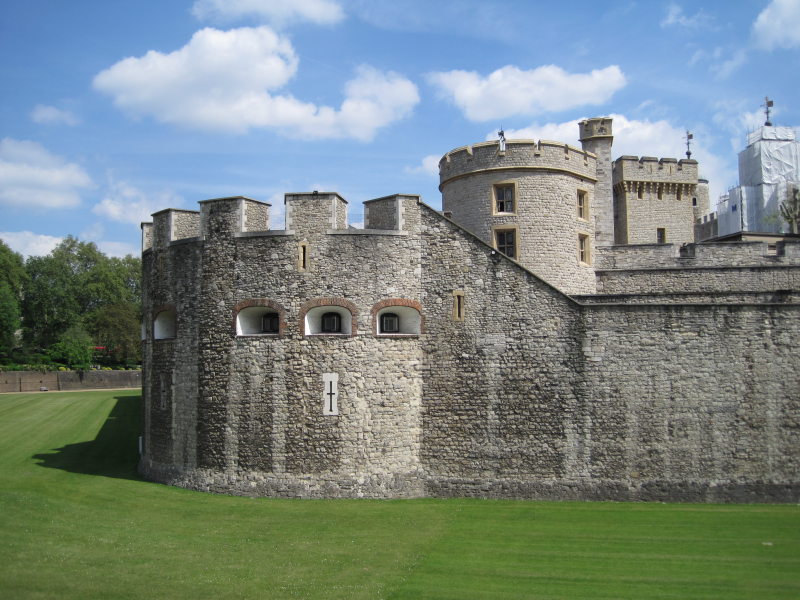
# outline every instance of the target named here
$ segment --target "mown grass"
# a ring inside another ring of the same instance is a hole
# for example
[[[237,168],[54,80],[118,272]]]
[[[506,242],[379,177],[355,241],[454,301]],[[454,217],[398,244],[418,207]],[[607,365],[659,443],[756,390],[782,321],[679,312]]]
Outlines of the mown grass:
[[[450,500],[375,501],[359,500],[315,501],[237,498],[192,492],[139,480],[135,473],[139,392],[111,391],[0,395],[0,598],[517,598],[556,599],[599,598],[800,598],[800,508],[795,505],[696,505]]]

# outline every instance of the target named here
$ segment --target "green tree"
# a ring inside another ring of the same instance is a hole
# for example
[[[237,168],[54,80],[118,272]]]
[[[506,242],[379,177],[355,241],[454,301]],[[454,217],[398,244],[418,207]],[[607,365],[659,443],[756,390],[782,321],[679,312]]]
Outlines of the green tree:
[[[104,306],[121,303],[131,303],[138,312],[139,302],[141,261],[128,255],[123,259],[106,257],[93,243],[81,242],[71,236],[66,238],[47,256],[29,258],[26,264],[29,280],[25,288],[22,313],[25,338],[34,347],[46,348],[58,341],[62,334],[75,324],[88,328],[88,317]]]
[[[21,303],[23,292],[23,288],[28,278],[23,259],[21,255],[12,250],[0,239],[0,355],[8,356],[17,344],[16,334],[21,325]]]
[[[139,306],[131,302],[119,302],[100,307],[86,318],[87,327],[96,345],[105,347],[105,356],[115,363],[139,363],[141,354],[140,329],[141,323]]]
[[[22,298],[23,289],[28,277],[25,267],[24,261],[21,255],[13,251],[0,239],[0,281],[5,281],[10,287],[14,295],[18,298]]]
[[[800,233],[800,187],[796,186],[789,186],[786,197],[780,206],[780,214],[783,219],[789,226],[791,233],[796,234]]]
[[[16,333],[20,327],[21,323],[20,317],[19,302],[7,281],[0,280],[0,356],[8,356],[12,351],[16,345]]]
[[[92,358],[93,349],[93,345],[91,337],[80,325],[73,325],[61,334],[58,341],[50,347],[49,356],[54,360],[65,364],[71,368],[88,368]]]

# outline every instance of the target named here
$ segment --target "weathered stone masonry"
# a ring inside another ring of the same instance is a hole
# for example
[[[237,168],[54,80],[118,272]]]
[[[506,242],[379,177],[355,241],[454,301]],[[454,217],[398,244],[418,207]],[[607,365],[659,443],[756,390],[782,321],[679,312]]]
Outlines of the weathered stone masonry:
[[[587,219],[576,220],[574,194],[581,188],[595,201],[591,178],[592,153],[561,145],[511,142],[501,158],[495,142],[450,152],[450,164],[468,175],[443,169],[444,186],[469,185],[448,200],[452,220],[405,194],[366,202],[365,230],[346,227],[346,200],[333,193],[286,194],[287,230],[269,230],[269,205],[238,197],[201,202],[200,212],[163,210],[143,227],[143,289],[146,335],[143,345],[144,451],[139,468],[147,478],[195,489],[225,493],[293,497],[379,497],[460,496],[568,499],[797,502],[800,497],[800,314],[799,293],[800,244],[787,242],[776,249],[754,244],[608,246],[608,232],[593,237],[594,264],[579,265],[574,238],[584,225],[596,234],[596,213],[610,221],[610,192],[603,191]],[[491,169],[504,160],[518,161],[499,178],[516,180],[520,198],[515,216],[491,214],[494,175],[470,171],[479,160]],[[517,261],[498,252],[488,235],[497,219],[516,218],[523,246]],[[580,175],[517,168],[528,160],[577,162]],[[536,272],[537,249],[565,226],[570,242],[542,255],[541,268]],[[401,320],[401,329],[383,332],[381,323],[386,312]],[[324,314],[338,314],[340,330],[321,330]],[[263,314],[276,314],[274,328],[251,330]],[[546,205],[552,214],[543,218],[527,214]],[[559,254],[566,267],[557,273]]]

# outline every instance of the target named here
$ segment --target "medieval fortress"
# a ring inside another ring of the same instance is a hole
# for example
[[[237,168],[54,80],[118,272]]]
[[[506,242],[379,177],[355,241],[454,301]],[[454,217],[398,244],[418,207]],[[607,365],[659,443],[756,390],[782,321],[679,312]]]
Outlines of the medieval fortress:
[[[453,149],[440,160],[441,213],[409,194],[366,201],[364,229],[347,227],[347,201],[335,193],[287,193],[285,229],[270,229],[269,205],[242,197],[203,200],[198,211],[164,209],[143,226],[144,369],[142,473],[150,479],[194,489],[244,495],[389,498],[465,496],[558,499],[798,502],[800,495],[800,243],[797,239],[695,243],[695,225],[708,210],[708,192],[695,160],[624,156],[612,161],[612,121],[598,117],[580,123],[581,148],[544,140],[491,141]]]

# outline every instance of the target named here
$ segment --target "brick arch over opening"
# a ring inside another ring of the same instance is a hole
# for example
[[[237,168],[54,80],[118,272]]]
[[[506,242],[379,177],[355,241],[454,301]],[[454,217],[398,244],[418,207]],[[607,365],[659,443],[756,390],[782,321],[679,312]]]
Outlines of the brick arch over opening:
[[[351,336],[357,335],[357,310],[355,304],[345,298],[333,297],[327,297],[325,298],[319,298],[308,301],[301,306],[299,314],[299,328],[301,336],[305,336],[305,318],[308,311],[314,308],[328,306],[337,306],[347,309],[350,313],[352,318],[351,329]]]
[[[415,300],[400,298],[392,298],[379,301],[371,308],[371,331],[377,331],[377,318],[378,312],[385,308],[395,306],[407,307],[415,309],[420,315],[420,334],[425,333],[425,318],[423,314],[421,304]]]
[[[238,313],[243,309],[253,307],[266,307],[274,310],[279,316],[279,329],[278,336],[284,336],[286,325],[286,309],[279,303],[267,298],[254,298],[241,301],[233,307],[231,324],[235,336],[237,329],[236,324]]]

